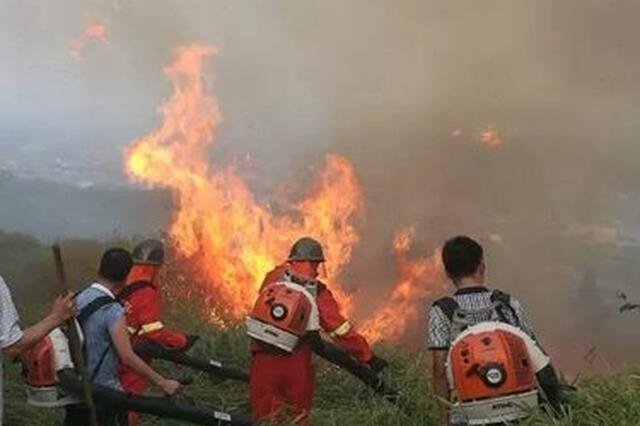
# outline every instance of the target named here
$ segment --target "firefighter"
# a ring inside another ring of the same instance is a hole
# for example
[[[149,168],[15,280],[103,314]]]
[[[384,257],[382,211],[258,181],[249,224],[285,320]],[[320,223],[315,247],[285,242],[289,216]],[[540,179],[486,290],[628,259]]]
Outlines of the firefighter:
[[[154,239],[148,239],[138,244],[132,252],[133,266],[127,277],[126,284],[118,293],[118,298],[124,306],[127,325],[132,341],[132,348],[147,342],[153,342],[158,343],[168,348],[181,349],[188,347],[194,338],[177,331],[166,328],[160,318],[160,297],[156,283],[158,273],[164,262],[164,247],[162,242]],[[144,378],[126,366],[120,366],[120,381],[125,391],[135,394],[143,394],[147,388],[148,381]],[[138,413],[129,412],[129,425],[136,425],[138,417]],[[143,357],[146,362],[150,363],[151,359]]]
[[[304,338],[289,352],[279,349],[272,345],[253,339],[251,349],[252,354],[250,376],[250,401],[254,420],[282,420],[284,411],[291,410],[295,422],[311,425],[309,416],[314,390],[314,369],[312,363],[312,345],[309,340]],[[309,237],[300,238],[292,247],[287,260],[267,274],[262,284],[261,290],[277,283],[294,283],[304,287],[305,292],[312,295],[315,305],[311,315],[317,315],[320,328],[330,336],[334,342],[359,361],[369,366],[377,374],[387,366],[387,362],[373,353],[365,338],[361,336],[341,313],[338,303],[326,285],[317,280],[319,267],[325,262],[323,250],[319,242]]]

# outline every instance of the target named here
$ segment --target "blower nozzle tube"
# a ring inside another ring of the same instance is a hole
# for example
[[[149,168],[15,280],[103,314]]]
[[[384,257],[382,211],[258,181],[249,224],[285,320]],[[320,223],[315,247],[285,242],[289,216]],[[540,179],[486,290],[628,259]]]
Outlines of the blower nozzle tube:
[[[248,415],[232,414],[210,408],[201,407],[164,397],[139,396],[119,391],[101,385],[91,384],[91,391],[94,399],[98,402],[133,411],[150,414],[161,417],[167,417],[199,425],[218,426],[252,426],[253,424]],[[61,386],[69,392],[77,394],[81,388],[80,380],[73,369],[66,369],[58,372]]]

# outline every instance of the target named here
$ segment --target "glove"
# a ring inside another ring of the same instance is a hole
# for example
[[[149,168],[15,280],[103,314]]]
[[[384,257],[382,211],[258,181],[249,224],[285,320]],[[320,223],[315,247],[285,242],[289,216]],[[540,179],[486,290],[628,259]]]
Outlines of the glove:
[[[170,346],[162,345],[162,346],[165,350],[177,352],[186,352],[192,348],[193,346],[200,338],[198,335],[191,334],[185,336],[185,340],[186,340],[185,344],[182,346]]]
[[[369,366],[376,374],[381,372],[383,370],[388,367],[388,363],[385,359],[381,358],[374,354],[371,359],[367,363]]]

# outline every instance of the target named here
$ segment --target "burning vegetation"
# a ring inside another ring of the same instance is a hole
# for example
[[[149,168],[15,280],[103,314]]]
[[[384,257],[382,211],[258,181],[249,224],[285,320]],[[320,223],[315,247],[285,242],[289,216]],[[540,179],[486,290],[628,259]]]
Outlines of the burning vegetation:
[[[208,158],[221,117],[217,101],[207,91],[203,74],[204,60],[216,53],[216,49],[210,45],[195,44],[179,48],[174,60],[163,70],[173,86],[173,95],[161,108],[163,120],[159,127],[143,137],[134,140],[126,152],[127,172],[133,178],[147,184],[169,188],[175,194],[176,208],[169,234],[179,256],[193,266],[217,302],[211,308],[210,320],[220,325],[241,319],[251,307],[266,272],[280,262],[292,242],[302,235],[309,235],[323,242],[328,258],[325,279],[347,313],[352,312],[357,301],[340,280],[340,273],[350,262],[353,249],[360,239],[355,222],[364,212],[365,201],[353,166],[349,160],[336,154],[327,154],[324,165],[301,200],[291,204],[287,212],[275,214],[267,205],[259,203],[241,176],[231,167],[217,169],[210,165]],[[364,320],[361,328],[371,340],[393,339],[401,335],[407,325],[417,319],[421,302],[437,282],[440,267],[434,256],[411,260],[407,256],[413,230],[403,230],[395,237],[394,248],[400,278],[391,288],[390,295],[376,309],[376,314]]]
[[[441,287],[441,274],[442,268],[439,251],[423,258],[411,259],[408,255],[414,235],[414,228],[407,228],[396,233],[393,243],[393,250],[397,268],[399,272],[399,278],[390,291],[381,307],[376,310],[374,316],[368,319],[363,328],[363,334],[372,341],[377,341],[401,336],[406,328],[420,320],[421,306],[417,301],[421,301]]]

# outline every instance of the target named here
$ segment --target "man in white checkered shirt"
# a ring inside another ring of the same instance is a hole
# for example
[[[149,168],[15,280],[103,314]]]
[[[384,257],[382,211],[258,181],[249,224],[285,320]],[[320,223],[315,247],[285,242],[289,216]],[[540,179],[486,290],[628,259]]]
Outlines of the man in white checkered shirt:
[[[0,426],[2,425],[2,390],[3,386],[2,371],[2,353],[6,354],[14,358],[33,346],[50,333],[50,331],[57,327],[73,315],[73,295],[70,293],[65,296],[61,296],[57,298],[53,305],[49,315],[36,324],[22,331],[19,325],[19,317],[11,296],[10,292],[4,280],[0,276],[0,348],[3,350],[0,353]]]
[[[537,342],[527,314],[519,301],[503,292],[485,287],[485,272],[486,268],[482,247],[474,240],[465,236],[458,236],[447,241],[443,247],[442,258],[446,273],[458,290],[450,297],[445,297],[436,301],[430,310],[427,343],[433,357],[433,385],[436,395],[443,400],[450,401],[450,393],[446,375],[446,360],[449,348],[459,332],[453,325],[451,319],[451,303],[464,310],[466,322],[472,325],[488,321],[497,321],[506,323],[518,328],[532,339],[531,344],[537,346]],[[548,395],[552,405],[563,398],[559,393],[558,379],[552,366],[549,364],[537,374],[538,381]],[[448,425],[448,415],[446,407],[441,404],[440,426]],[[494,301],[505,307],[498,312],[494,309],[488,309],[495,305]],[[538,346],[537,352],[542,357],[548,358]],[[561,408],[554,406],[557,412]]]
[[[471,311],[469,316],[473,317],[473,311],[480,311],[476,315],[470,322],[475,323],[494,320],[486,311],[482,311],[493,304],[491,297],[494,293],[489,289],[481,285],[475,285],[470,287],[461,287],[453,294],[453,298],[462,309]],[[448,349],[452,341],[457,337],[453,333],[451,322],[441,308],[436,305],[432,307],[429,315],[428,346],[430,350]],[[509,304],[512,308],[503,312],[507,318],[507,323],[515,325],[532,338],[536,340],[528,315],[518,300],[509,295]]]

